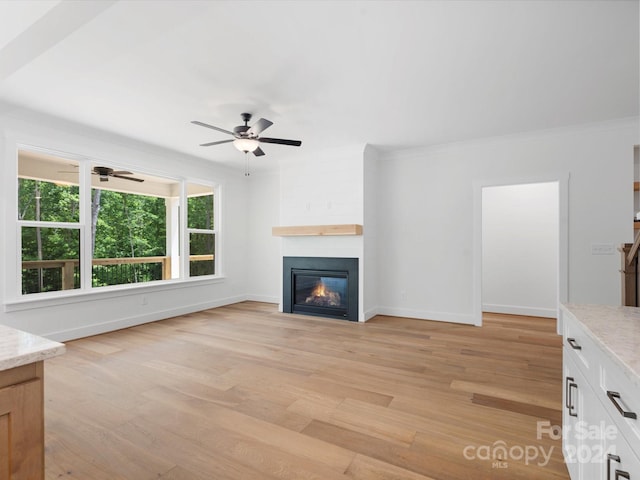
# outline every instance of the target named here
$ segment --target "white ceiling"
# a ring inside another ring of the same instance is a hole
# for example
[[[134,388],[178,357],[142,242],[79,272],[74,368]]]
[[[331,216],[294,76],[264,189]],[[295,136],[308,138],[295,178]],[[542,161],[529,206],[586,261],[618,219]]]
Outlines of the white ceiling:
[[[194,119],[228,129],[240,124],[240,112],[247,111],[275,122],[263,136],[300,139],[307,150],[353,143],[370,143],[384,149],[416,147],[639,115],[639,1],[630,1],[270,1],[26,1],[0,0],[0,99],[242,169],[243,156],[229,144],[204,148],[199,143],[228,139],[224,134],[189,124]],[[254,164],[301,151],[291,146],[263,145],[267,156],[255,160]]]

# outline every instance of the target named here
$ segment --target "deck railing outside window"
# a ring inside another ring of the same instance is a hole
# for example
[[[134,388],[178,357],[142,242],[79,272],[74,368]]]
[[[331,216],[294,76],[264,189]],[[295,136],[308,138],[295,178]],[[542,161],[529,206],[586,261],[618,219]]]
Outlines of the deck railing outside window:
[[[113,258],[93,259],[92,286],[97,287],[111,285],[129,284],[171,279],[171,256],[157,256],[155,257]],[[78,259],[62,260],[22,261],[22,293],[27,294],[54,291],[76,289],[80,287],[79,263]],[[190,271],[192,276],[209,274],[213,272],[214,255],[190,255]]]

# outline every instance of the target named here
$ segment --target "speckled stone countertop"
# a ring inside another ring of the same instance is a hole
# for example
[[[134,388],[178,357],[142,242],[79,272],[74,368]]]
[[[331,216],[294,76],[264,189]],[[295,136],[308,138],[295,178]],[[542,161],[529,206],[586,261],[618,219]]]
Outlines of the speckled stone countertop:
[[[640,308],[619,306],[566,304],[561,307],[571,313],[585,328],[586,332],[598,344],[602,346],[606,354],[622,368],[624,372],[636,385],[640,387]]]
[[[0,324],[0,371],[7,370],[16,367],[48,359],[62,354],[66,351],[64,344],[8,327]]]

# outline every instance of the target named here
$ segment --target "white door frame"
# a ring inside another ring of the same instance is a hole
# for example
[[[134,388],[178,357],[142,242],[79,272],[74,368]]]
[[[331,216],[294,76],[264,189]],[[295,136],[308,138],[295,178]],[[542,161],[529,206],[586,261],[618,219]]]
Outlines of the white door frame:
[[[542,183],[558,183],[559,200],[559,238],[557,280],[558,290],[557,295],[558,303],[556,307],[558,320],[559,318],[559,304],[567,302],[568,296],[568,229],[569,195],[569,173],[564,173],[551,176],[531,176],[512,178],[498,178],[478,180],[473,181],[473,306],[473,313],[474,325],[482,326],[482,189],[486,187],[518,185]]]

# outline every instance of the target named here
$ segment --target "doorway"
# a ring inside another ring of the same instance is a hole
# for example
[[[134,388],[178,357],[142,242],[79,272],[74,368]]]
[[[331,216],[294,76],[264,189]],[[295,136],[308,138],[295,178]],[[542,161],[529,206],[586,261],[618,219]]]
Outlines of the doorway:
[[[499,182],[479,182],[475,187],[474,255],[475,259],[475,301],[474,316],[476,325],[482,325],[482,313],[487,312],[557,318],[559,304],[567,299],[567,264],[568,258],[567,235],[568,177],[564,179],[539,179]]]

